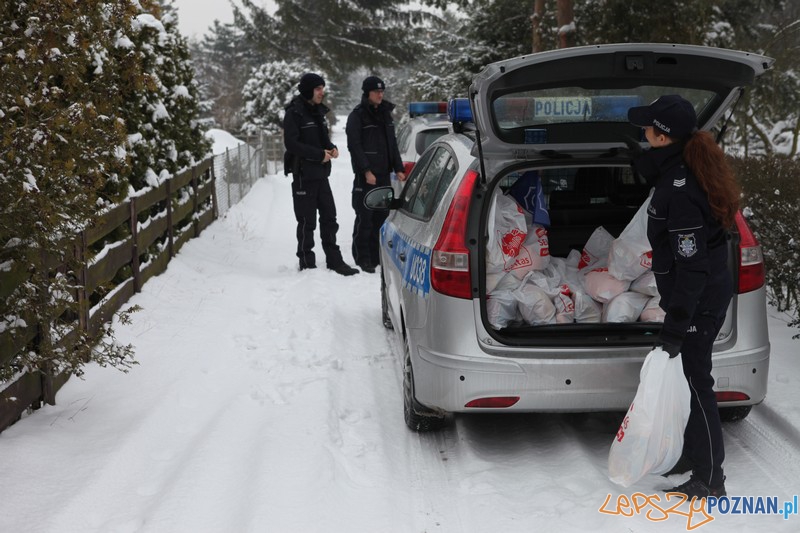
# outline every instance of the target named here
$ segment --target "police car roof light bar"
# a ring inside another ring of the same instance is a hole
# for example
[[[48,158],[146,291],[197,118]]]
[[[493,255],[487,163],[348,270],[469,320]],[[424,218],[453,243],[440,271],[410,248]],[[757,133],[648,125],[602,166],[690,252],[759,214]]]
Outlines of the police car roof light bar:
[[[447,102],[425,101],[427,102],[410,102],[408,105],[409,116],[412,117],[428,114],[443,114],[447,113]]]
[[[469,101],[467,98],[455,98],[448,101],[447,112],[450,122],[455,123],[473,122],[473,116]]]

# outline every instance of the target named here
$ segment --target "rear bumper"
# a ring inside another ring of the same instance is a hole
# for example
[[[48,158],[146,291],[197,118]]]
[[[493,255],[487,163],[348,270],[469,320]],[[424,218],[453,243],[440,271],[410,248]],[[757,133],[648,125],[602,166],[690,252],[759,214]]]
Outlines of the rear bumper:
[[[414,361],[415,391],[417,399],[426,406],[450,412],[484,412],[489,411],[541,412],[624,411],[629,407],[638,386],[641,366],[647,350],[633,349],[606,357],[578,356],[571,358],[515,358],[480,355],[473,356],[447,354],[417,346]],[[748,395],[749,400],[720,404],[727,406],[756,404],[762,402],[766,394],[769,357],[769,344],[760,349],[743,352],[727,351],[715,355],[713,372],[718,390],[742,392]],[[465,407],[471,400],[498,396],[519,396],[519,401],[513,406],[500,409],[472,408]]]

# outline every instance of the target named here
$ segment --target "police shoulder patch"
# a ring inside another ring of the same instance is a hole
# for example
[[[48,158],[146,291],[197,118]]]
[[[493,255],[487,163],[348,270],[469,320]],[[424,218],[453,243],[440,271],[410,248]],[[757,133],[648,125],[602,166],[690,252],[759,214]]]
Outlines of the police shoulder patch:
[[[693,256],[697,251],[697,246],[694,232],[690,234],[678,234],[678,252],[684,257],[688,258]]]

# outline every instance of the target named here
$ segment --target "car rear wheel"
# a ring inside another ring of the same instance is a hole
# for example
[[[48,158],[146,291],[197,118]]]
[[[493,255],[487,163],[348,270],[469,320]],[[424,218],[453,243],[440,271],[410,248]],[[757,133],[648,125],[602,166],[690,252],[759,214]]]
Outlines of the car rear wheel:
[[[724,407],[719,409],[721,422],[737,422],[746,418],[750,413],[752,406],[736,406],[734,407]]]
[[[446,425],[446,419],[444,415],[435,412],[421,404],[417,401],[414,395],[414,387],[413,370],[410,357],[410,350],[407,338],[405,338],[404,343],[405,352],[404,357],[403,389],[404,399],[404,417],[406,425],[411,429],[418,432],[425,432],[438,430]]]
[[[393,324],[388,312],[388,301],[386,293],[386,286],[385,281],[383,275],[383,269],[381,269],[381,298],[382,320],[384,327],[388,329],[394,329]]]

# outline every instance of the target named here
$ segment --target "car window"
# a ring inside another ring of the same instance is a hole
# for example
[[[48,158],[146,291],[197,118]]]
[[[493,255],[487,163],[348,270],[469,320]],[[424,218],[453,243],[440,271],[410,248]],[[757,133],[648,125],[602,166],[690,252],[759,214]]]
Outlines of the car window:
[[[438,185],[431,212],[437,208],[450,184],[456,175],[458,170],[458,166],[455,158],[450,157],[445,167]]]
[[[416,164],[408,177],[406,184],[401,194],[402,203],[400,207],[401,210],[409,211],[417,190],[425,174],[425,169],[436,151],[431,150],[425,153]]]
[[[436,140],[440,137],[448,133],[447,128],[434,128],[432,129],[423,130],[417,133],[415,143],[416,148],[422,148],[421,153]]]
[[[440,147],[435,150],[434,154],[423,175],[420,176],[420,183],[408,208],[410,213],[419,217],[427,217],[432,213],[436,203],[437,189],[447,172],[451,158],[450,153],[445,149]],[[452,181],[452,175],[448,178]]]
[[[410,137],[411,125],[408,123],[404,123],[406,124],[401,125],[398,131],[397,136],[398,148],[401,153],[405,153],[409,149]]]

